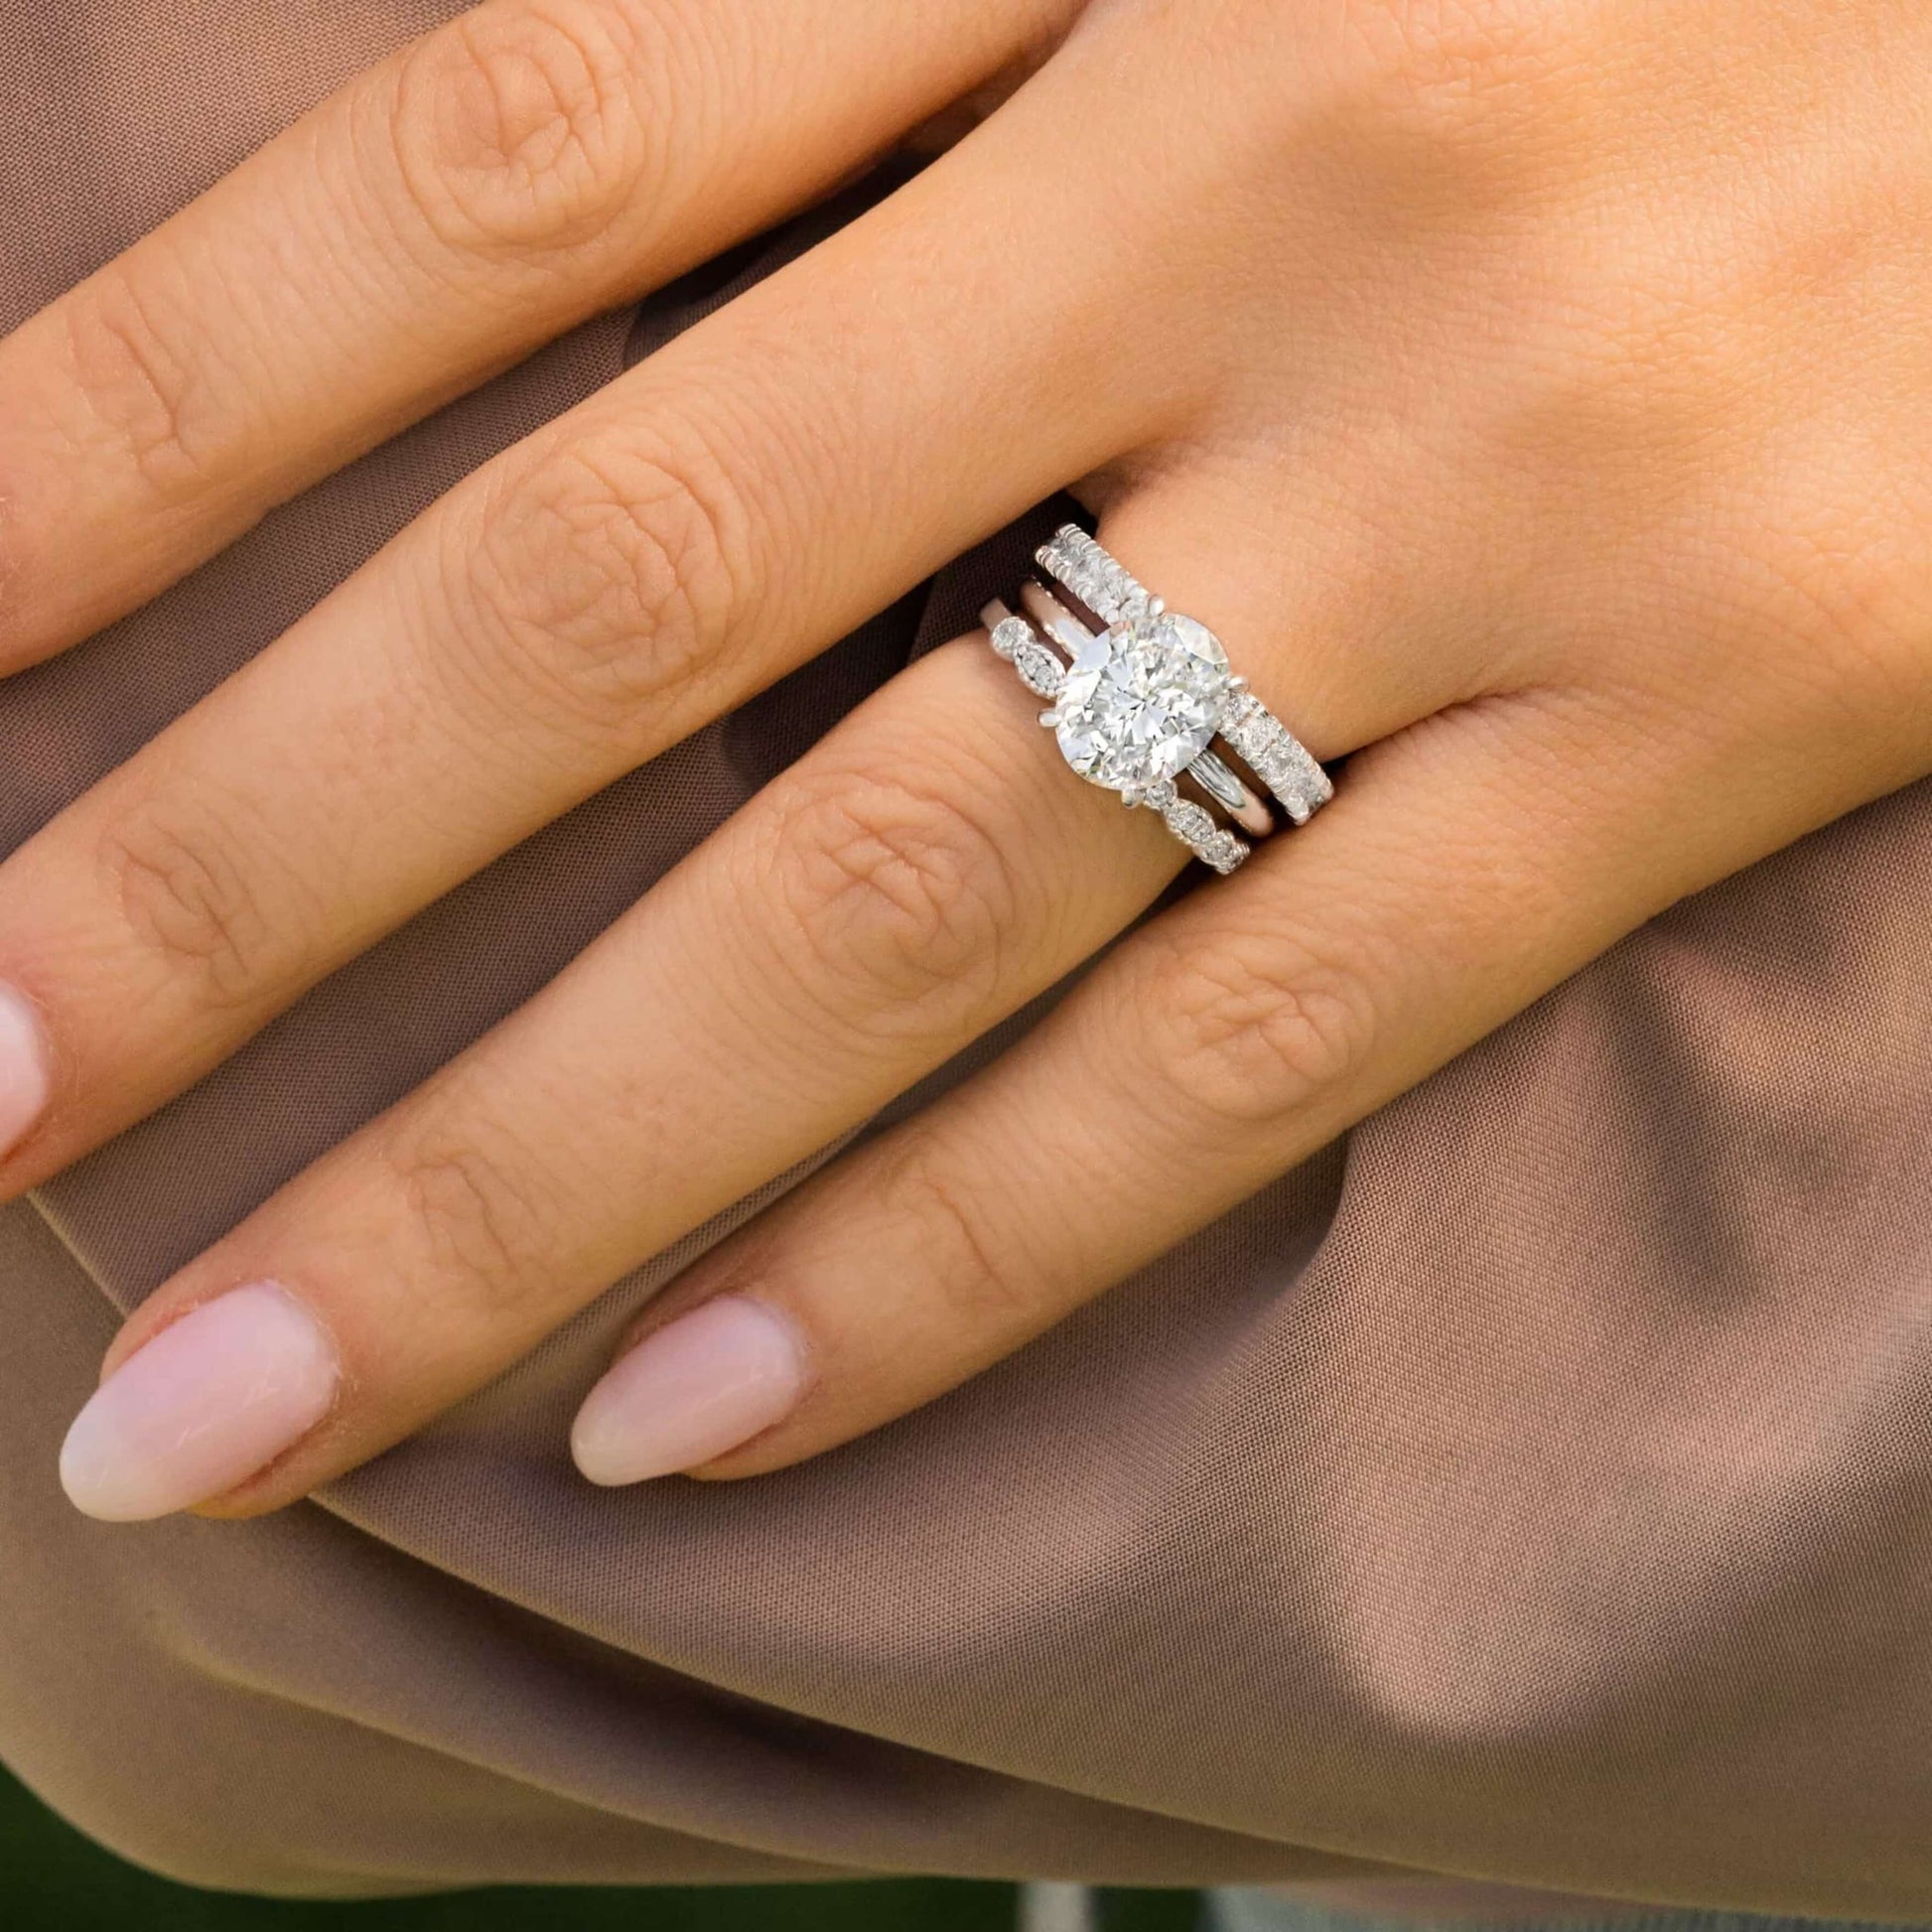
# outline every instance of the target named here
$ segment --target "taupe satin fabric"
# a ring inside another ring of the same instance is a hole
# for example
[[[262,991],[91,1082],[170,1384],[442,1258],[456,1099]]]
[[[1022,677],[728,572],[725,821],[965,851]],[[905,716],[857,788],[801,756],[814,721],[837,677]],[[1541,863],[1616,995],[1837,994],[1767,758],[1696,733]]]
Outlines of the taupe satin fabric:
[[[1627,1898],[1879,1918],[1932,1918],[1932,1211],[1923,1150],[1932,1076],[1932,788],[1895,796],[1662,918],[1350,1138],[1005,1367],[901,1425],[800,1469],[741,1486],[592,1491],[566,1465],[566,1423],[626,1313],[680,1256],[622,1286],[494,1389],[316,1503],[251,1526],[84,1524],[58,1497],[55,1449],[123,1311],[270,1189],[514,1006],[843,709],[1009,576],[1013,534],[781,689],[612,789],[341,974],[199,1089],[1,1219],[0,1754],[64,1812],[129,1855],[206,1882],[345,1893],[492,1878],[635,1881],[916,1869],[1175,1882],[1435,1872]],[[0,320],[19,321],[185,201],[355,67],[452,8],[450,0],[0,0]],[[591,327],[296,503],[157,605],[65,659],[0,686],[0,851],[11,847],[259,647],[469,468],[607,379],[710,294],[689,290]]]

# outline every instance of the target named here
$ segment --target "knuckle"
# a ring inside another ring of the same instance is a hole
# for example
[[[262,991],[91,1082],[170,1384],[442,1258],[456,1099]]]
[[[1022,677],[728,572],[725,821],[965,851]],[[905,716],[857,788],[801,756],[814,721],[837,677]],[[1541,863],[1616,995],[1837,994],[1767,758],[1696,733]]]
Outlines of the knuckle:
[[[239,852],[217,813],[200,812],[189,821],[153,805],[125,814],[107,834],[101,856],[112,897],[136,942],[158,958],[171,977],[188,976],[202,1005],[231,1009],[260,1000],[289,979],[300,951],[303,922],[282,894],[273,902],[252,856]]]
[[[1356,79],[1376,110],[1375,121],[1382,134],[1419,147],[1432,163],[1459,153],[1488,151],[1533,108],[1553,68],[1563,65],[1576,30],[1566,7],[1541,0],[1414,0],[1398,8],[1375,4],[1353,10],[1360,66]]]
[[[1213,1121],[1245,1124],[1272,1121],[1346,1088],[1367,1062],[1378,1033],[1375,1003],[1359,976],[1323,963],[1304,947],[1277,935],[1226,935],[1210,951],[1170,950],[1146,981],[1144,1025],[1151,1065],[1162,1091],[1178,1097],[1184,1107]]]
[[[246,418],[208,358],[206,339],[181,345],[132,279],[113,269],[75,292],[60,310],[66,320],[69,363],[88,417],[110,449],[130,462],[152,488],[171,494],[207,482],[245,433]]]
[[[925,1258],[924,1275],[945,1309],[948,1325],[965,1334],[986,1337],[1032,1334],[1044,1324],[1043,1298],[1031,1274],[1000,1251],[987,1224],[984,1203],[998,1192],[956,1182],[942,1151],[914,1139],[897,1150],[883,1179],[882,1194],[895,1218],[916,1231],[913,1251]]]
[[[465,15],[403,56],[392,99],[392,141],[400,182],[411,206],[437,242],[467,252],[546,252],[592,244],[650,203],[649,189],[667,116],[640,97],[650,74],[667,72],[670,63],[636,44],[646,10],[559,4],[484,7]]]
[[[1900,708],[1922,718],[1932,684],[1932,653],[1925,648],[1923,621],[1928,576],[1922,545],[1914,539],[1932,505],[1874,501],[1870,493],[1827,489],[1801,505],[1777,504],[1729,552],[1733,632],[1761,657],[1765,639],[1783,640],[1795,666],[1850,711],[1866,731]]]
[[[1001,840],[964,799],[959,778],[834,773],[800,781],[800,800],[782,819],[775,850],[780,899],[805,950],[800,983],[845,1026],[862,1014],[866,1025],[893,1035],[949,1033],[993,999],[1003,974],[1003,946],[1014,927],[1018,889]]]
[[[534,702],[542,715],[588,726],[598,733],[630,732],[664,700],[703,685],[721,654],[738,610],[742,522],[723,466],[705,456],[665,456],[581,442],[554,450],[485,511],[474,541],[454,563],[476,635],[484,642],[487,671],[520,708]]]
[[[528,1160],[512,1136],[473,1119],[459,1127],[444,1121],[406,1126],[380,1145],[386,1176],[428,1261],[429,1279],[454,1287],[466,1307],[487,1311],[509,1307],[519,1299],[547,1251],[543,1190],[532,1181]]]

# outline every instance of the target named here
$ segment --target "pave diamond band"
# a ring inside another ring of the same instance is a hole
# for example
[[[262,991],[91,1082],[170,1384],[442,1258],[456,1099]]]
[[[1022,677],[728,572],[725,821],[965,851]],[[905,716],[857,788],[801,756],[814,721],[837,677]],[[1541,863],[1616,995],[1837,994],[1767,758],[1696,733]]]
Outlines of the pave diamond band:
[[[1148,592],[1098,541],[1074,524],[1063,525],[1036,553],[1035,561],[1043,572],[1072,596],[1106,627],[1128,617],[1143,613],[1152,600]]]
[[[1319,763],[1250,691],[1240,696],[1221,721],[1221,734],[1299,826],[1333,797],[1333,784]]]
[[[1251,774],[1292,822],[1302,824],[1332,796],[1332,783],[1318,762],[1233,672],[1219,639],[1195,620],[1170,611],[1088,533],[1069,523],[1035,552],[1040,581],[1025,588],[1022,614],[997,601],[983,613],[995,650],[1049,709],[1040,714],[1070,767],[1083,778],[1119,792],[1127,804],[1157,810],[1174,837],[1216,872],[1230,873],[1250,855],[1249,839],[1274,830],[1275,816],[1244,774]]]

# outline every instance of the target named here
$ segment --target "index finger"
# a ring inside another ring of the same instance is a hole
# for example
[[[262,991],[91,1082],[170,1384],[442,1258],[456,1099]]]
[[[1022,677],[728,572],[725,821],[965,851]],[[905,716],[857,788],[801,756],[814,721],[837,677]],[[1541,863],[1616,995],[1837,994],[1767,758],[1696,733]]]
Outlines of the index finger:
[[[944,0],[938,5],[856,7],[842,0],[490,0],[359,76],[160,228],[0,343],[0,675],[63,649],[159,592],[301,489],[591,315],[639,294],[812,200],[915,124],[1006,66],[1070,8],[1065,0]]]

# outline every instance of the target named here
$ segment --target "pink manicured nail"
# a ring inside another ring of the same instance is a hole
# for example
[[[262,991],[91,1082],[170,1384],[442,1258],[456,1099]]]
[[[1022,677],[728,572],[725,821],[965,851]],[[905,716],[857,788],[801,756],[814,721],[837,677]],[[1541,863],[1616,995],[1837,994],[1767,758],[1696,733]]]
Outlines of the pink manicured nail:
[[[11,988],[0,984],[0,1155],[4,1155],[24,1137],[43,1113],[51,1093],[47,1056],[38,1017],[27,1000]]]
[[[706,1304],[656,1331],[621,1359],[594,1388],[580,1410],[572,1434],[572,1452],[581,1473],[599,1485],[626,1484],[694,1467],[738,1447],[788,1416],[806,1389],[808,1374],[803,1346],[790,1321],[757,1301],[729,1295]]]
[[[174,1321],[120,1366],[85,1405],[69,1432],[61,1456],[61,1479],[69,1499],[83,1514],[107,1521],[146,1521],[218,1496],[263,1467],[318,1424],[334,1403],[340,1371],[333,1347],[315,1318],[287,1291],[261,1282],[229,1292]]]

